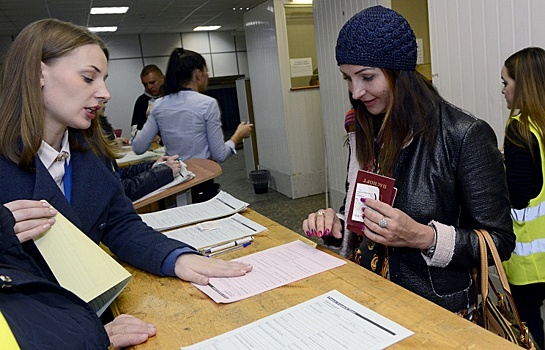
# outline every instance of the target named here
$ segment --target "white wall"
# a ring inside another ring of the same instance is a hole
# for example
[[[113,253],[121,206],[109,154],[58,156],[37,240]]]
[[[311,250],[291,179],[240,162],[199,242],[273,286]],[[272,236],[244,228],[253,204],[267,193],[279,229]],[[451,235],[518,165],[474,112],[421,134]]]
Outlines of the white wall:
[[[272,178],[271,185],[274,189],[292,198],[296,198],[325,192],[323,138],[321,116],[320,94],[318,89],[290,91],[290,75],[289,58],[283,0],[270,0],[245,13],[244,17],[247,51],[255,118],[256,139],[261,167],[270,170]]]
[[[529,46],[545,47],[545,23],[542,18],[545,13],[545,0],[499,0],[495,1],[479,0],[433,0],[428,3],[430,26],[433,82],[446,99],[485,120],[493,127],[498,137],[499,147],[503,145],[504,128],[509,114],[501,90],[500,71],[506,58],[516,51]]]

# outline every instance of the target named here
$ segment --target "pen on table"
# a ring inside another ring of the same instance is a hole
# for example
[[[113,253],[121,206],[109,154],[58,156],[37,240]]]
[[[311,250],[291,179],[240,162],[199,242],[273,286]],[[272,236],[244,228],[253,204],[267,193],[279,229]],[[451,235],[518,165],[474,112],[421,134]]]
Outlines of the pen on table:
[[[253,241],[253,236],[248,236],[234,241],[216,246],[209,248],[204,251],[205,254],[209,254],[213,253],[229,248],[236,246],[242,245],[249,242]]]
[[[233,246],[229,248],[214,252],[206,255],[208,257],[212,257],[221,254],[244,248],[252,244],[251,240],[250,242],[244,243],[241,245]]]

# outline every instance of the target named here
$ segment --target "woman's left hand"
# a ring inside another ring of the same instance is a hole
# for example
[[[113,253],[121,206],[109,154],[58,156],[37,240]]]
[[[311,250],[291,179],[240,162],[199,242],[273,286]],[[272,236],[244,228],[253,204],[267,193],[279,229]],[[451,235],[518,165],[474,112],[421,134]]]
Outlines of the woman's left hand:
[[[140,344],[145,342],[150,337],[155,336],[157,330],[153,325],[135,317],[130,315],[123,314],[118,316],[111,322],[104,326],[111,343],[115,349],[122,349],[126,347]]]
[[[183,280],[201,285],[207,285],[209,281],[209,277],[236,277],[244,275],[252,270],[252,265],[234,261],[225,261],[218,259],[205,257],[205,256],[194,254],[182,254],[177,258],[175,265],[175,272],[178,277]]]
[[[426,250],[433,244],[435,234],[433,228],[427,225],[421,224],[414,220],[404,212],[378,200],[365,198],[363,214],[364,216],[364,234],[371,240],[377,243],[393,247],[409,247]]]

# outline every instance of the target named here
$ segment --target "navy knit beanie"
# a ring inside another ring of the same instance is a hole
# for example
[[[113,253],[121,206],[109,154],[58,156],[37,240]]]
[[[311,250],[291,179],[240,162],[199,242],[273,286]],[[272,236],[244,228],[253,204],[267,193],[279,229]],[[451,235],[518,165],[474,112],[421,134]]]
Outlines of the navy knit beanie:
[[[392,69],[397,70],[415,70],[417,57],[417,46],[414,32],[405,18],[393,10],[380,6],[374,6],[362,10],[347,21],[340,31],[337,39],[336,50],[337,65],[348,64]]]

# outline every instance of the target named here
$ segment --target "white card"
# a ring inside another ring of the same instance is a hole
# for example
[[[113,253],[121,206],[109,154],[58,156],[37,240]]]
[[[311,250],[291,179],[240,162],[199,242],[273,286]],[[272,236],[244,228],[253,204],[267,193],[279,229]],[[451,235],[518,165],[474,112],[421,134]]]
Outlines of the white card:
[[[364,203],[360,199],[365,198],[379,199],[380,191],[378,187],[366,184],[358,183],[356,185],[355,197],[353,202],[354,206],[352,213],[352,220],[354,221],[363,222],[362,214],[365,207]]]

